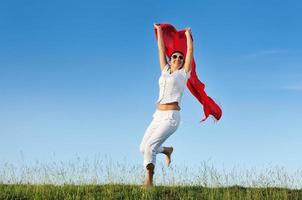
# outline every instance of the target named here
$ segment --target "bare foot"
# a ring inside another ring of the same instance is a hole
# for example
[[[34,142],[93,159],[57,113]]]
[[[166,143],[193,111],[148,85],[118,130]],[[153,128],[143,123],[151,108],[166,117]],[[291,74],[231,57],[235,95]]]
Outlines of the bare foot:
[[[140,187],[143,189],[148,189],[153,187],[153,184],[147,181],[145,181],[143,185]]]
[[[143,184],[145,185],[140,186],[141,189],[148,190],[153,188],[153,185],[147,185]]]
[[[153,186],[153,182],[154,168],[155,167],[154,164],[150,163],[145,167],[147,168],[145,180],[143,185],[142,188],[151,188]]]
[[[150,179],[146,177],[146,179],[145,179],[143,184],[141,185],[141,189],[148,189],[153,187],[153,183],[149,180]]]
[[[166,164],[169,168],[169,166],[171,162],[171,155],[173,151],[173,147],[172,146],[170,147],[166,147]]]

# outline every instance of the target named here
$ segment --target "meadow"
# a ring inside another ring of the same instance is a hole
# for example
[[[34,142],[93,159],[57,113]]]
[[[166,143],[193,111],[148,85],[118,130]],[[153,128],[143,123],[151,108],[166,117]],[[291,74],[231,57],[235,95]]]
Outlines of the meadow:
[[[97,158],[92,160],[86,159],[82,160],[78,157],[74,160],[62,162],[55,161],[44,163],[37,162],[27,163],[23,160],[20,164],[13,164],[6,162],[0,163],[0,199],[109,199],[214,199],[249,199],[253,200],[262,199],[270,200],[287,199],[302,199],[302,171],[298,170],[290,173],[283,168],[278,166],[269,165],[259,169],[254,168],[246,169],[235,167],[231,169],[216,169],[212,163],[204,161],[194,168],[190,168],[185,165],[177,166],[172,163],[170,167],[166,167],[163,162],[159,161],[155,169],[154,183],[154,187],[147,189],[141,187],[144,179],[145,172],[140,164],[135,165],[130,163],[125,159],[121,161],[114,161],[108,157],[102,158]]]

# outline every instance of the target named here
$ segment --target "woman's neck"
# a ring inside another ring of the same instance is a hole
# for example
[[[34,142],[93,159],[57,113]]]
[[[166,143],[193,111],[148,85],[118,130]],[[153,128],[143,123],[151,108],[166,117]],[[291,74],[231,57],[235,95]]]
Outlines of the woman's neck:
[[[172,74],[173,72],[178,70],[178,68],[177,67],[173,68],[171,65],[170,70]]]

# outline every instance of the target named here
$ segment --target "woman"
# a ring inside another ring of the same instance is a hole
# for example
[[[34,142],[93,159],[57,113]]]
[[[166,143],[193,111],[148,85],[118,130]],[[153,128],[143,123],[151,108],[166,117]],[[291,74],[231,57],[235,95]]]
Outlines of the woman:
[[[191,68],[192,68],[191,64],[193,56],[193,44],[191,36],[191,29],[187,27],[185,32],[187,44],[187,50],[185,58],[181,51],[174,51],[170,56],[169,63],[167,62],[161,28],[158,24],[154,24],[158,37],[158,42],[159,58],[161,71],[161,75],[159,79],[159,86],[160,88],[159,97],[157,101],[157,108],[153,116],[153,118],[145,133],[140,145],[140,151],[144,156],[144,166],[146,169],[146,175],[144,185],[145,187],[153,186],[153,177],[156,160],[156,154],[161,153],[166,154],[166,163],[168,167],[171,162],[171,155],[173,151],[173,147],[163,147],[162,145],[165,140],[177,130],[180,122],[180,104],[182,96],[187,80],[190,76]]]

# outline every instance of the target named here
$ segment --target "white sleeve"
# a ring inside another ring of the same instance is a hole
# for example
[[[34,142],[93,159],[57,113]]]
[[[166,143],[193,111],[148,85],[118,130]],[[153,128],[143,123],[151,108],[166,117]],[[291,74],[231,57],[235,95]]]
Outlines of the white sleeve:
[[[185,68],[180,69],[182,70],[182,72],[183,76],[187,78],[188,80],[190,78],[192,69],[188,72],[186,72]]]
[[[162,70],[162,73],[166,71],[168,71],[169,66],[168,62]]]
[[[188,80],[191,76],[191,71],[193,70],[188,71],[190,72],[185,72],[187,76],[187,78]],[[184,71],[185,71],[185,70],[184,69]]]

